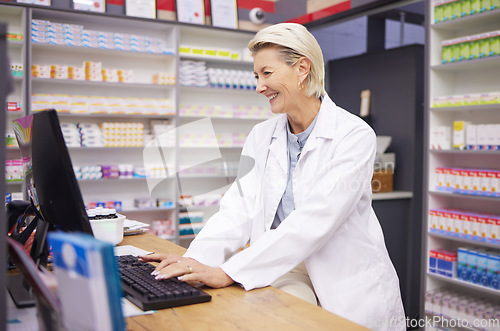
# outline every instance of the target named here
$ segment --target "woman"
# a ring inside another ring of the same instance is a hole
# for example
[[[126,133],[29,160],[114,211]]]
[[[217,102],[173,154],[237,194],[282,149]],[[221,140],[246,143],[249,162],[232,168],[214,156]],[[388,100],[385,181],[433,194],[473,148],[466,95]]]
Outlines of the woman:
[[[268,98],[273,113],[279,115],[255,126],[246,141],[242,154],[256,161],[253,169],[234,183],[221,200],[220,211],[211,218],[190,246],[184,257],[156,254],[142,258],[146,261],[162,261],[154,272],[158,279],[178,276],[182,281],[198,281],[215,288],[228,286],[234,282],[241,284],[246,290],[273,285],[343,317],[373,329],[386,330],[397,329],[395,321],[402,322],[404,317],[397,276],[388,255],[380,225],[371,207],[371,182],[376,144],[374,131],[359,118],[336,106],[324,91],[324,66],[321,50],[315,38],[300,24],[282,23],[260,30],[248,45],[254,57],[254,70],[257,81],[257,92]],[[239,253],[235,253],[249,241],[251,245]]]

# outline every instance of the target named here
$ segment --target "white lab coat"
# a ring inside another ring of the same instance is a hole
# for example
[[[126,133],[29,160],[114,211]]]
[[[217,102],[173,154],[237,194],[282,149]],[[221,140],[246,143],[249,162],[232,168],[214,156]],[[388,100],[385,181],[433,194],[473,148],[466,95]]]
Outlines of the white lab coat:
[[[255,126],[246,141],[242,154],[255,159],[255,165],[252,171],[235,181],[221,201],[220,211],[211,218],[190,246],[185,255],[208,265],[221,268],[234,280],[248,290],[267,286],[300,263],[304,261],[321,306],[325,309],[369,328],[380,330],[403,330],[404,312],[400,295],[398,278],[388,255],[380,225],[372,208],[371,180],[376,146],[375,133],[363,120],[336,106],[326,94],[323,99],[317,121],[304,147],[293,174],[293,189],[295,208],[276,230],[270,230],[279,202],[285,190],[288,169],[287,149],[286,114],[279,115]],[[249,241],[250,247],[234,255],[234,253]]]

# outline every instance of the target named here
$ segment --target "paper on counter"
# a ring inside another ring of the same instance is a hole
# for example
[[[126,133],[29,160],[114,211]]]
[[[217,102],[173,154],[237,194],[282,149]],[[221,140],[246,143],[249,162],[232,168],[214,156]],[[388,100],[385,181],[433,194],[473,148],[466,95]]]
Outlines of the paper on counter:
[[[154,252],[152,252],[146,251],[131,245],[126,245],[122,246],[118,246],[114,247],[114,252],[115,256],[131,255],[135,256],[146,255]]]

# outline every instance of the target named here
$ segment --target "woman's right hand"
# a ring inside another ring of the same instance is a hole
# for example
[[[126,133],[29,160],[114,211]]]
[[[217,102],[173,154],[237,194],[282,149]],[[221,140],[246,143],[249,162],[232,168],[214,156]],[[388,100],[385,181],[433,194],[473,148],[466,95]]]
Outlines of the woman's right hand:
[[[140,262],[160,262],[164,260],[173,260],[177,261],[182,257],[174,254],[168,254],[154,253],[152,254],[138,256]]]

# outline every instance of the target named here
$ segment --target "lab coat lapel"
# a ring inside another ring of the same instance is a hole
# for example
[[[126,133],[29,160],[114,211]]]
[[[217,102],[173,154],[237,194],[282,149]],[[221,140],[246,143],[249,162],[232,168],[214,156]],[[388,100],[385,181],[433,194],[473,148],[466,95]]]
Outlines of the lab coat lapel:
[[[267,205],[265,209],[265,223],[266,229],[269,229],[273,221],[278,206],[286,187],[288,169],[287,154],[287,142],[286,129],[285,127],[287,119],[286,115],[282,115],[278,121],[274,131],[272,141],[269,147],[268,157],[265,171],[264,188],[264,198]]]
[[[317,138],[333,139],[333,130],[335,123],[335,113],[331,110],[335,105],[331,99],[326,95],[325,95],[322,102],[315,125],[302,151],[301,156],[298,162],[297,167],[302,163],[301,160],[305,159],[306,155],[317,147],[320,142]]]

